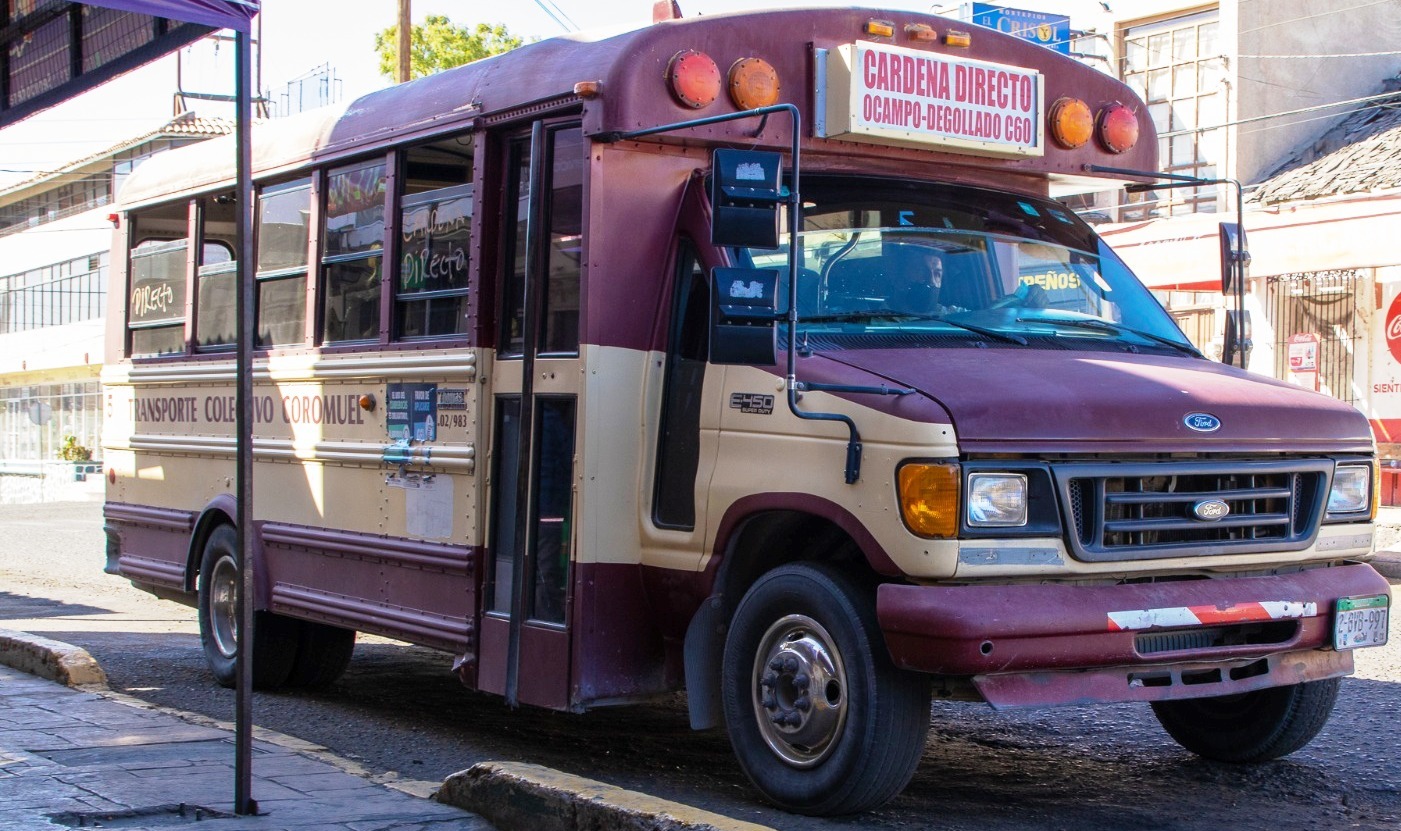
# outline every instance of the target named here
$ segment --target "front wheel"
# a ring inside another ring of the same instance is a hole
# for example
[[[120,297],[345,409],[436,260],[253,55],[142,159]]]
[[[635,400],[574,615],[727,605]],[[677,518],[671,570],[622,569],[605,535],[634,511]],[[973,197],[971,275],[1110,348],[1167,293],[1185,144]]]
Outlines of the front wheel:
[[[841,572],[821,564],[798,563],[784,566],[761,577],[740,601],[724,649],[722,699],[731,743],[746,775],[769,800],[788,810],[816,816],[852,813],[876,807],[899,793],[911,778],[922,753],[929,722],[929,684],[924,677],[893,666],[874,614],[874,594]]]
[[[1226,696],[1152,703],[1153,712],[1170,736],[1186,749],[1206,758],[1224,762],[1249,763],[1268,761],[1288,755],[1309,743],[1323,727],[1332,712],[1341,679],[1334,678]]]
[[[236,684],[236,660],[240,638],[237,605],[240,584],[235,531],[230,525],[221,525],[209,535],[202,554],[198,588],[198,619],[202,646],[208,665],[219,684],[231,688]],[[253,662],[252,685],[258,689],[276,689],[287,680],[296,659],[299,635],[297,621],[264,612],[254,612]]]

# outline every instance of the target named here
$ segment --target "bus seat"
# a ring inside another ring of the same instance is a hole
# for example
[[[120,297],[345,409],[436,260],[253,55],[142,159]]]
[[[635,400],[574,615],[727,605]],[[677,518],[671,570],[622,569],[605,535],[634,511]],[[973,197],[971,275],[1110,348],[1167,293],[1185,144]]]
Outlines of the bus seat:
[[[842,259],[833,265],[828,276],[828,311],[856,311],[880,306],[884,301],[884,290],[880,285],[883,272],[880,259],[871,256],[854,259]]]
[[[819,313],[820,289],[820,276],[816,271],[809,269],[800,269],[798,276],[797,309],[800,315],[812,315]]]

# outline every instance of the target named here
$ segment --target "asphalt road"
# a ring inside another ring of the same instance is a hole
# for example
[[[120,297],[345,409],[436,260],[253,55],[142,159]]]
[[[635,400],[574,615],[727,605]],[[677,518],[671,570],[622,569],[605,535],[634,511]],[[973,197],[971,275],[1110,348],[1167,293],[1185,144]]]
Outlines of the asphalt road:
[[[383,779],[412,780],[426,791],[448,774],[484,760],[526,760],[782,829],[1107,829],[1388,829],[1401,828],[1401,626],[1393,615],[1391,645],[1357,653],[1358,674],[1345,681],[1333,718],[1314,743],[1285,760],[1247,768],[1206,762],[1182,750],[1165,735],[1145,707],[1133,705],[996,713],[982,705],[937,703],[922,764],[909,788],[888,806],[862,816],[829,820],[794,817],[763,805],[734,763],[723,731],[690,732],[681,696],[641,705],[572,715],[526,710],[511,712],[497,699],[464,691],[449,672],[450,656],[378,638],[362,638],[346,676],[326,693],[260,693],[253,704],[257,724],[326,746]],[[86,648],[103,665],[114,689],[160,704],[231,721],[234,693],[216,686],[204,668],[193,610],[153,598],[104,573],[100,506],[89,502],[39,506],[0,506],[0,627],[35,632]]]

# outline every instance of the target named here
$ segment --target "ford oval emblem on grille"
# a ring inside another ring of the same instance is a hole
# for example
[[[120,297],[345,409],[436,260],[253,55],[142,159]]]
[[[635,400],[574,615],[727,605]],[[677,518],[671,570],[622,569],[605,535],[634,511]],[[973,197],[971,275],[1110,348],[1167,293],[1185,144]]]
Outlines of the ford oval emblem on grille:
[[[1214,416],[1206,413],[1191,413],[1184,416],[1183,423],[1190,429],[1199,432],[1213,432],[1221,427],[1221,420]]]
[[[1203,521],[1217,521],[1226,517],[1232,511],[1225,501],[1215,499],[1199,501],[1192,506],[1192,511],[1196,518]]]

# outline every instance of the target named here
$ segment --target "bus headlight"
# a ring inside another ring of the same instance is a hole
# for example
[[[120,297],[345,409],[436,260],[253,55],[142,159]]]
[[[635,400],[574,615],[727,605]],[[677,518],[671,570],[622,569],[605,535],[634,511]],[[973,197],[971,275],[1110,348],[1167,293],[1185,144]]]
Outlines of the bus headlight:
[[[1335,470],[1327,505],[1327,513],[1331,515],[1360,513],[1371,509],[1371,485],[1372,477],[1370,465],[1340,465]]]
[[[917,535],[928,538],[952,538],[957,536],[960,470],[957,464],[907,463],[898,468],[897,479],[902,516],[908,528]]]
[[[967,515],[969,527],[1017,527],[1026,525],[1028,517],[1028,480],[1026,475],[1018,473],[971,473],[968,478]]]

